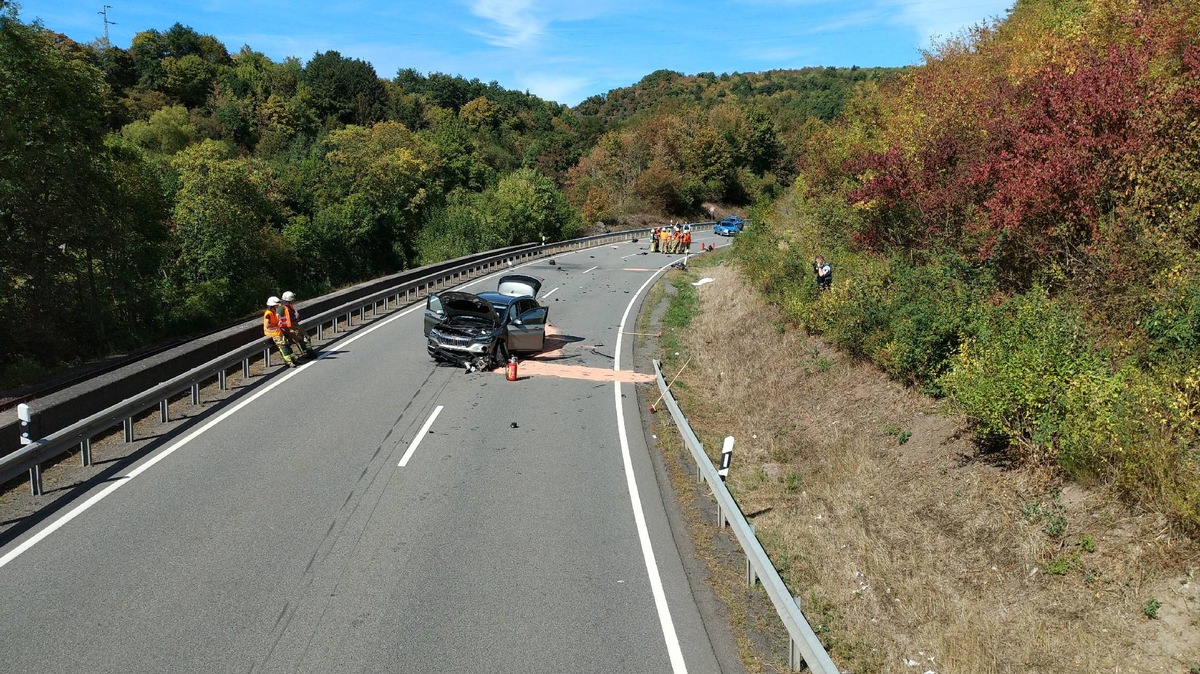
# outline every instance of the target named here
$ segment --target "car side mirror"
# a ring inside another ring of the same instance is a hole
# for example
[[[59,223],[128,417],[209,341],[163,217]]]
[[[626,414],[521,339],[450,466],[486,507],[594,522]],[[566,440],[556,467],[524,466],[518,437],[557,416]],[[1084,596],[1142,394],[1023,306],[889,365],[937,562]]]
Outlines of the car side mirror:
[[[522,321],[519,319],[518,319],[514,321],[514,324],[518,326],[523,325]]]

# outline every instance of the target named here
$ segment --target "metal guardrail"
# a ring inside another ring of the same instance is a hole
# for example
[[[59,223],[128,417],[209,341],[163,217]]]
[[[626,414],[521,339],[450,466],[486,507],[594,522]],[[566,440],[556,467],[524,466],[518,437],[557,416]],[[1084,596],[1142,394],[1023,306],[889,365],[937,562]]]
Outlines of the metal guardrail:
[[[792,595],[759,542],[752,527],[748,522],[693,431],[669,389],[663,374],[660,361],[655,360],[654,365],[659,389],[685,444],[694,458],[697,468],[697,481],[705,481],[718,505],[718,526],[728,526],[740,544],[746,556],[746,580],[748,586],[753,586],[756,580],[762,584],[789,634],[789,667],[794,671],[799,671],[803,665],[817,674],[839,674],[837,669],[801,611],[799,598]]]
[[[264,362],[270,365],[272,343],[261,336],[245,346],[240,347],[48,435],[0,458],[0,485],[28,471],[31,491],[35,495],[42,495],[41,466],[79,447],[83,466],[91,465],[91,439],[118,426],[123,426],[125,443],[134,441],[134,418],[158,406],[162,423],[169,422],[169,401],[190,389],[193,404],[199,404],[200,388],[206,382],[216,379],[220,388],[224,391],[229,370],[240,363],[243,378],[250,378],[250,360],[261,353]],[[494,271],[500,266],[626,240],[640,235],[649,229],[614,232],[551,244],[508,250],[503,253],[419,277],[398,279],[397,284],[302,320],[301,325],[310,331],[315,328],[317,340],[323,339],[328,325],[336,335],[340,321],[345,323],[346,331],[353,327],[356,313],[360,324],[365,321],[367,307],[371,308],[372,315],[378,315],[380,304],[388,311],[394,300],[398,308],[434,292]]]

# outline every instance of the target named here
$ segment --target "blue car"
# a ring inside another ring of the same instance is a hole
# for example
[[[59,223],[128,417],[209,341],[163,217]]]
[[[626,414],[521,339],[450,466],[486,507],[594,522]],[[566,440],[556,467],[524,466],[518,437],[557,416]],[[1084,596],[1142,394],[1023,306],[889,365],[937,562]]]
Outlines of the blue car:
[[[746,222],[741,217],[735,216],[728,216],[724,218],[713,227],[713,232],[718,235],[725,236],[732,236],[738,234]]]

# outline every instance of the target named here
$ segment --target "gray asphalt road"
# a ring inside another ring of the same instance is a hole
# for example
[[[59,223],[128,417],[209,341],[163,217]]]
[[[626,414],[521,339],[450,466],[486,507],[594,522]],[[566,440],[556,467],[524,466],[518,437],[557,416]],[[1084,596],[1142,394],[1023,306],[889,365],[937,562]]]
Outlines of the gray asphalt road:
[[[131,477],[100,485],[67,523],[46,522],[57,528],[0,567],[0,660],[7,671],[168,672],[717,672],[717,662],[676,552],[640,428],[634,388],[588,378],[532,376],[510,383],[499,373],[470,373],[433,363],[424,353],[420,311],[398,313],[333,345],[322,359],[273,378],[193,434],[144,458]],[[626,243],[539,262],[522,270],[542,277],[551,322],[569,339],[555,364],[578,370],[613,368],[620,321],[639,290],[668,257],[639,255],[639,245]],[[3,557],[39,533],[34,531],[0,550]],[[494,290],[494,277],[467,289]],[[631,363],[628,338],[619,358]]]

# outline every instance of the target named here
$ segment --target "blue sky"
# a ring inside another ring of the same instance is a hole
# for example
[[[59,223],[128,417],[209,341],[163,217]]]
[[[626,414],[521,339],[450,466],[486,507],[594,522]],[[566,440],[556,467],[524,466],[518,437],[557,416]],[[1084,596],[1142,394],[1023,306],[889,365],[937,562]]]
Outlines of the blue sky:
[[[331,50],[372,63],[380,77],[392,78],[401,67],[495,81],[505,88],[527,91],[545,99],[574,106],[586,97],[633,84],[656,69],[670,69],[688,74],[750,72],[818,66],[896,66],[920,62],[920,50],[975,23],[1005,16],[1012,0],[592,0],[465,0],[312,2],[308,0],[107,0],[111,44],[127,48],[136,32],[151,29],[165,30],[177,21],[221,40],[232,54],[246,44],[278,61],[293,55],[306,62],[315,53]],[[46,27],[85,43],[103,35],[102,0],[19,0],[21,19],[40,18]]]

